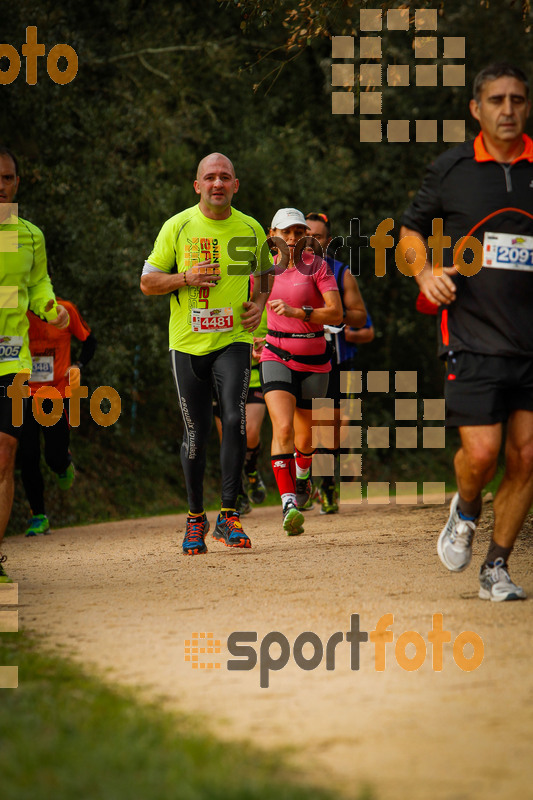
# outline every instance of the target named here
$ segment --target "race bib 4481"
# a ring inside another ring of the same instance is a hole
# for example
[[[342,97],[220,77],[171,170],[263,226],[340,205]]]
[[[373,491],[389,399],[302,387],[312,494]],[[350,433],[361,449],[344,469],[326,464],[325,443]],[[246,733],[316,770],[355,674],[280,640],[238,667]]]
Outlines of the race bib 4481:
[[[191,328],[193,332],[202,333],[229,331],[233,329],[233,312],[232,307],[227,307],[223,308],[213,308],[201,309],[193,308],[191,311]]]

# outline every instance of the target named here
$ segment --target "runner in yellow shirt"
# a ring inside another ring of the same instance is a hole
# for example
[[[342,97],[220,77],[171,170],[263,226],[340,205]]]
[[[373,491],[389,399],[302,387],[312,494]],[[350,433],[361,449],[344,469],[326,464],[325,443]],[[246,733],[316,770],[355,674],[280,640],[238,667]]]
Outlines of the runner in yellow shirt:
[[[11,511],[14,488],[14,465],[18,439],[22,429],[21,424],[14,424],[12,402],[8,390],[19,371],[27,368],[29,377],[32,365],[28,334],[29,323],[26,314],[28,308],[58,327],[63,329],[68,323],[68,312],[61,306],[56,304],[53,289],[48,275],[44,237],[39,228],[17,215],[17,206],[13,203],[19,184],[17,159],[6,147],[0,146],[0,544],[5,532]],[[5,556],[0,556],[0,583],[11,582],[4,570]]]
[[[258,266],[261,272],[270,269],[271,261],[264,231],[255,220],[231,207],[231,201],[239,186],[231,160],[219,153],[213,153],[201,160],[198,166],[194,188],[200,199],[199,203],[167,220],[160,231],[151,254],[145,263],[141,280],[141,289],[145,295],[171,294],[169,332],[171,363],[184,423],[184,436],[181,454],[190,510],[187,518],[183,552],[190,555],[208,552],[204,539],[209,527],[203,504],[203,485],[207,446],[212,420],[212,384],[216,386],[222,416],[223,436],[221,448],[222,502],[213,537],[231,547],[249,548],[251,544],[241,525],[236,505],[246,448],[245,406],[249,382],[252,334],[261,320],[261,310],[249,297],[249,276]]]

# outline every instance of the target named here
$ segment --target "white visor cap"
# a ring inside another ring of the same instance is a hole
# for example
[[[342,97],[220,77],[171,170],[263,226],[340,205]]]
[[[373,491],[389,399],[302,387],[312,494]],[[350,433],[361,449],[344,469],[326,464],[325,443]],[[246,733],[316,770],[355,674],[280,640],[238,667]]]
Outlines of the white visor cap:
[[[302,225],[307,228],[309,227],[302,212],[294,208],[284,208],[278,210],[274,216],[271,227],[273,229],[278,229],[282,230],[294,225]]]

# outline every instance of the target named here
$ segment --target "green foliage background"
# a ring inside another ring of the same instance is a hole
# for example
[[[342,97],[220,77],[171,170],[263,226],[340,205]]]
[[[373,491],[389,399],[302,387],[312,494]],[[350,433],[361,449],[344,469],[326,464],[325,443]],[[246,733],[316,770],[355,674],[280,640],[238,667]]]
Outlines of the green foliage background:
[[[2,13],[0,39],[21,51],[27,25],[35,25],[47,51],[56,43],[69,43],[79,54],[79,73],[69,85],[58,86],[47,76],[45,59],[39,59],[37,85],[25,84],[24,65],[16,82],[0,87],[0,138],[20,156],[22,182],[18,198],[21,214],[44,229],[56,292],[76,302],[98,337],[99,350],[83,377],[91,392],[101,383],[116,387],[122,398],[122,417],[114,427],[99,430],[86,411],[73,441],[80,478],[76,497],[65,501],[48,480],[48,492],[56,523],[132,513],[155,512],[184,503],[178,444],[181,432],[167,357],[168,298],[145,298],[139,291],[140,270],[164,219],[197,201],[191,186],[197,161],[207,153],[219,149],[233,160],[242,185],[234,204],[268,226],[275,209],[288,205],[330,214],[336,235],[349,236],[351,218],[359,218],[363,235],[371,236],[380,220],[390,216],[397,222],[420,182],[425,165],[447,144],[359,144],[359,118],[331,114],[331,34],[358,35],[359,8],[379,6],[363,2],[310,3],[182,2],[107,0],[86,3],[19,0]],[[360,350],[361,369],[416,369],[419,374],[419,397],[442,396],[442,367],[435,357],[434,321],[414,312],[415,286],[389,263],[387,277],[373,276],[373,251],[362,252],[360,283],[377,331],[376,341]],[[476,72],[493,58],[513,60],[533,75],[529,10],[519,3],[451,2],[439,3],[439,36],[466,36],[467,88]],[[468,89],[460,87],[383,89],[384,119],[466,119],[469,137],[477,132],[467,110]],[[448,455],[375,451],[364,458],[370,473],[385,480],[395,470],[423,469],[420,480],[443,471]],[[382,31],[385,63],[413,63],[413,25],[408,33]],[[388,398],[367,402],[366,424],[393,424],[393,400]],[[28,512],[19,490],[12,520],[13,531]],[[209,497],[216,499],[216,442],[209,460],[213,482]],[[298,31],[297,44],[288,46],[292,32]]]

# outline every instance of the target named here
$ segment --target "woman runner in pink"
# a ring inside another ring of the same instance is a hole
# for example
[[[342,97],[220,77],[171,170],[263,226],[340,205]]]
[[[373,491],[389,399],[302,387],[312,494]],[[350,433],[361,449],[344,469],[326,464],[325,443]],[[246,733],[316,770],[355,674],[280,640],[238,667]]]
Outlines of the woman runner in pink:
[[[273,429],[271,456],[274,475],[281,497],[283,513],[283,527],[289,536],[303,533],[303,515],[299,509],[309,500],[311,490],[310,471],[312,459],[312,399],[326,395],[331,362],[323,328],[324,324],[335,325],[342,321],[343,311],[336,281],[326,262],[320,257],[304,251],[308,227],[302,213],[295,208],[284,208],[275,213],[270,232],[278,251],[267,309],[268,332],[260,363],[261,382]]]

